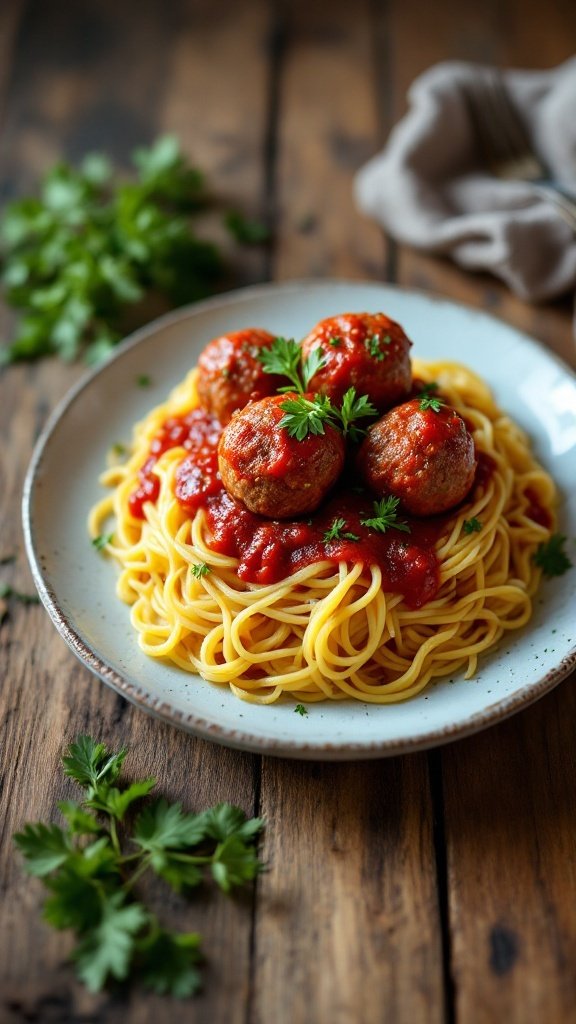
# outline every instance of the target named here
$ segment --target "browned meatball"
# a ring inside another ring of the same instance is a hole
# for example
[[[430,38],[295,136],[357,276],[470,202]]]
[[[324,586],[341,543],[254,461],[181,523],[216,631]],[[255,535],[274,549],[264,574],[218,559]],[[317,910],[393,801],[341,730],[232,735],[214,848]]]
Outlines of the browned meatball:
[[[399,498],[404,509],[415,516],[429,516],[447,511],[465,498],[473,483],[476,467],[475,446],[463,420],[453,408],[440,404],[437,411],[427,406],[427,400],[414,399],[392,409],[370,428],[358,454],[358,467],[367,484],[380,496],[391,494]]]
[[[198,362],[197,389],[200,403],[204,409],[218,418],[222,424],[228,423],[234,411],[243,407],[251,400],[257,400],[275,393],[279,387],[286,383],[284,378],[266,373],[258,358],[261,349],[270,347],[275,337],[262,329],[248,328],[219,337],[211,341],[202,352]]]
[[[332,401],[339,403],[349,387],[354,386],[358,395],[367,394],[378,410],[383,412],[408,396],[411,386],[411,364],[409,354],[411,343],[400,326],[382,313],[370,314],[352,314],[348,313],[321,321],[304,340],[302,346],[303,358],[307,358],[314,349],[320,348],[326,364],[309,381],[309,390],[327,394]]]
[[[343,438],[337,430],[327,425],[324,434],[316,435],[310,434],[300,441],[289,436],[288,431],[278,425],[284,414],[280,404],[296,395],[289,394],[269,397],[248,405],[237,413],[223,431],[218,448],[219,469],[225,487],[232,496],[242,501],[250,511],[275,519],[289,518],[314,511],[338,478],[344,465],[345,449]]]

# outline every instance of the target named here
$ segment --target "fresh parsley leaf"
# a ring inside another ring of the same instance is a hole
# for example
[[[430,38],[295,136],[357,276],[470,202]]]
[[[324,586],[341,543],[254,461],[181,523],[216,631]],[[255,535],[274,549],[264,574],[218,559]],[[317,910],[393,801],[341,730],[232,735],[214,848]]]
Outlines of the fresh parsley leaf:
[[[261,869],[261,865],[254,847],[248,846],[238,835],[231,835],[216,847],[212,862],[212,875],[219,886],[224,892],[229,893],[231,889],[255,878]]]
[[[281,391],[295,391],[300,396],[307,390],[310,380],[325,364],[325,356],[320,348],[313,349],[307,359],[301,362],[301,346],[293,339],[286,339],[282,337],[276,337],[270,347],[260,349],[256,357],[267,373],[288,377],[292,385],[277,389]]]
[[[134,307],[149,291],[158,294],[167,305],[178,305],[210,294],[221,276],[221,261],[215,246],[195,236],[188,216],[208,203],[201,174],[187,163],[175,138],[169,136],[134,154],[137,179],[121,183],[113,176],[107,159],[98,153],[87,156],[78,169],[62,162],[53,167],[40,183],[40,196],[9,203],[0,224],[0,258],[3,264],[2,278],[7,302],[22,314],[17,335],[11,345],[0,350],[2,363],[54,353],[70,361],[84,350],[92,363],[104,358],[123,336],[126,311]]]
[[[116,754],[110,754],[103,743],[97,743],[90,737],[86,735],[80,735],[70,746],[67,752],[62,758],[65,774],[72,778],[89,791],[93,791],[103,784],[109,785],[116,781],[118,777],[128,750],[124,747]]]
[[[106,894],[106,888],[100,883],[95,884],[91,876],[81,874],[67,863],[55,874],[43,880],[49,894],[43,906],[43,919],[57,930],[73,929],[79,933],[88,931],[99,918],[101,912],[102,896]]]
[[[377,408],[370,402],[368,395],[357,396],[355,387],[350,387],[346,392],[343,397],[340,409],[336,413],[345,437],[349,436],[355,444],[365,435],[366,430],[355,425],[356,420],[368,418],[374,418],[378,416]]]
[[[156,784],[156,779],[150,778],[136,781],[122,791],[115,787],[105,788],[100,787],[100,791],[87,802],[87,806],[95,810],[103,811],[120,821],[122,821],[129,807],[137,800],[147,796]]]
[[[142,388],[146,388],[152,385],[152,380],[150,376],[146,374],[141,374],[137,376],[136,381],[138,387]]]
[[[439,413],[446,404],[442,399],[427,394],[422,397],[419,397],[419,406],[422,411],[431,410],[436,413]]]
[[[123,905],[124,897],[123,893],[116,893],[103,905],[100,920],[81,940],[73,954],[79,976],[91,992],[99,992],[111,977],[121,981],[127,977],[135,947],[135,936],[148,921],[148,915],[143,906],[137,903]]]
[[[192,574],[195,578],[200,580],[202,577],[210,573],[211,571],[210,567],[204,562],[199,563],[194,563],[190,566],[190,570]]]
[[[69,857],[71,848],[67,837],[63,830],[56,825],[39,824],[27,824],[22,831],[14,836],[14,840],[26,860],[27,869],[30,874],[41,877],[53,871],[63,864]]]
[[[310,355],[302,362],[302,378],[305,391],[308,389],[310,382],[314,376],[321,368],[325,366],[326,360],[321,348],[318,346],[310,351]]]
[[[345,531],[346,523],[344,518],[336,518],[329,529],[324,533],[323,538],[324,544],[334,540],[347,540],[356,541],[360,540],[360,537],[354,533]]]
[[[294,712],[300,715],[301,716],[306,716],[308,715],[308,711],[304,704],[299,703],[294,707]]]
[[[285,376],[292,382],[293,388],[296,392],[301,393],[303,389],[299,371],[301,356],[301,347],[294,339],[286,339],[282,337],[276,337],[270,347],[264,347],[260,349],[256,357],[262,365],[265,372],[271,374]]]
[[[72,801],[62,801],[58,803],[58,807],[61,813],[66,820],[70,832],[74,835],[83,835],[101,832],[101,826],[94,815],[84,810],[82,806],[76,802]]]
[[[534,559],[535,564],[542,569],[544,575],[551,578],[562,575],[572,567],[572,562],[564,550],[564,546],[567,541],[567,537],[559,533],[554,533],[548,541],[540,544],[535,552]]]
[[[329,344],[333,347],[338,347],[340,346],[342,342],[342,338],[338,336],[333,336],[329,338]]]
[[[205,825],[202,815],[189,814],[183,811],[180,803],[169,804],[164,798],[160,798],[141,812],[136,821],[134,829],[134,840],[140,848],[152,853],[168,849],[179,849],[198,844],[205,836]]]
[[[109,533],[104,535],[98,535],[97,537],[93,538],[91,542],[93,547],[98,551],[103,550],[108,544],[112,543],[113,537],[113,533]]]
[[[405,523],[397,519],[398,514],[397,510],[399,503],[399,499],[393,496],[389,496],[373,503],[374,517],[362,518],[360,521],[362,525],[379,532],[384,533],[390,528],[409,533],[411,528]]]
[[[185,933],[177,934],[156,928],[150,935],[138,943],[138,950],[142,965],[142,972],[145,985],[160,995],[170,995],[176,998],[186,998],[194,994],[201,988],[201,975],[195,965],[201,960],[200,948],[200,936],[195,933]]]
[[[203,813],[204,824],[207,836],[217,840],[222,841],[234,835],[245,841],[251,839],[263,828],[264,822],[262,818],[248,818],[242,809],[227,803],[221,803]]]
[[[481,531],[482,527],[482,523],[475,517],[473,517],[469,520],[465,519],[463,523],[463,532],[466,534],[470,534]]]
[[[240,211],[233,210],[228,212],[225,218],[225,222],[226,226],[232,235],[238,242],[249,245],[260,244],[269,240],[270,236],[270,231],[266,224],[256,220],[247,219]]]
[[[333,424],[334,408],[326,395],[316,394],[311,400],[303,395],[287,398],[279,405],[285,414],[277,425],[287,430],[289,436],[301,441],[309,434],[320,435],[325,433],[325,423]]]

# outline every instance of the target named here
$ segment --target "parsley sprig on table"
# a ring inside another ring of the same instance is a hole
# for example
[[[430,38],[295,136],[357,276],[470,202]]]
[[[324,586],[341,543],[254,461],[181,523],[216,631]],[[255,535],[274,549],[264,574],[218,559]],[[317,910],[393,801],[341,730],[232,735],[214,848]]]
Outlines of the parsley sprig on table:
[[[253,879],[262,868],[254,843],[264,823],[260,818],[248,819],[241,809],[224,802],[198,814],[186,813],[179,803],[170,803],[164,799],[149,800],[136,817],[129,835],[123,822],[134,803],[148,796],[156,781],[149,777],[124,786],[118,782],[127,750],[112,753],[88,736],[79,736],[62,759],[65,772],[85,790],[82,801],[64,801],[58,805],[67,825],[63,828],[55,824],[28,824],[14,838],[25,859],[28,872],[42,880],[49,894],[44,905],[44,919],[56,929],[73,929],[78,940],[72,955],[79,976],[91,991],[99,991],[112,980],[139,979],[154,991],[185,998],[199,989],[200,936],[195,933],[177,933],[162,927],[156,915],[134,896],[134,887],[146,870],[155,873],[179,894],[202,884],[208,872],[225,893]],[[120,840],[120,831],[126,832],[125,846]]]
[[[213,243],[198,238],[191,227],[190,216],[208,203],[201,173],[187,162],[176,139],[168,136],[133,154],[137,173],[135,180],[118,182],[107,159],[99,154],[88,155],[77,169],[61,161],[42,179],[39,197],[18,199],[7,206],[0,223],[0,257],[5,298],[22,314],[17,335],[11,345],[0,349],[1,362],[36,358],[52,352],[71,360],[84,350],[92,363],[105,356],[123,335],[126,311],[140,303],[150,292],[160,296],[171,307],[203,297],[213,291],[221,272],[221,259]]]
[[[564,546],[567,541],[567,537],[559,533],[554,533],[547,542],[540,544],[534,556],[534,561],[536,565],[542,569],[544,575],[548,577],[561,576],[572,567],[572,562],[564,550]]]
[[[378,501],[374,501],[373,506],[374,516],[360,519],[362,525],[381,533],[385,533],[390,527],[400,531],[410,533],[410,528],[408,524],[399,520],[397,511],[399,503],[399,499],[393,496],[389,496]]]

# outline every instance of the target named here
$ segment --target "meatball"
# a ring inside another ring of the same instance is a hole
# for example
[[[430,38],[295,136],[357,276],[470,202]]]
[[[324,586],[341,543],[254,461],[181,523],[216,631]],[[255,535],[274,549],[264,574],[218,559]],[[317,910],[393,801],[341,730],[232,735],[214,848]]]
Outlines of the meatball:
[[[400,326],[382,313],[364,314],[344,314],[321,321],[302,342],[303,358],[307,358],[313,350],[320,348],[325,362],[309,382],[309,390],[324,393],[334,402],[339,402],[349,387],[354,386],[358,395],[366,394],[381,413],[408,396],[411,386],[411,365],[409,354],[411,343]]]
[[[358,467],[367,484],[380,496],[392,494],[398,498],[406,511],[416,516],[429,516],[447,511],[465,498],[473,483],[476,469],[476,459],[474,442],[463,420],[453,408],[441,404],[436,411],[417,398],[391,410],[370,428],[358,454]]]
[[[345,446],[341,433],[327,425],[324,434],[317,435],[309,434],[302,440],[290,437],[286,428],[278,426],[284,414],[281,404],[288,398],[297,398],[292,394],[268,397],[250,404],[235,414],[222,433],[218,448],[218,463],[221,476],[228,493],[243,502],[250,511],[275,519],[288,518],[313,512],[339,477],[345,461]]]
[[[273,345],[274,336],[262,329],[248,328],[219,337],[211,341],[202,352],[198,362],[197,389],[200,404],[208,412],[216,416],[222,424],[228,423],[234,411],[243,407],[251,400],[258,400],[274,393],[285,382],[284,378],[266,373],[258,358],[260,351]]]

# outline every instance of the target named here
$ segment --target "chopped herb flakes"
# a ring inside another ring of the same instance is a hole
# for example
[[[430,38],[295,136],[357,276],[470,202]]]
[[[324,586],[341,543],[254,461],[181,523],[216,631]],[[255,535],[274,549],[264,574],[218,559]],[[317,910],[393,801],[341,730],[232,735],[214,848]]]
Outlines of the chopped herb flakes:
[[[463,526],[463,532],[466,534],[470,534],[481,531],[482,527],[482,523],[475,517],[473,517],[469,520],[464,519]]]
[[[102,535],[98,535],[97,537],[93,538],[91,542],[94,548],[99,551],[103,550],[106,546],[112,542],[113,538],[113,533]]]

